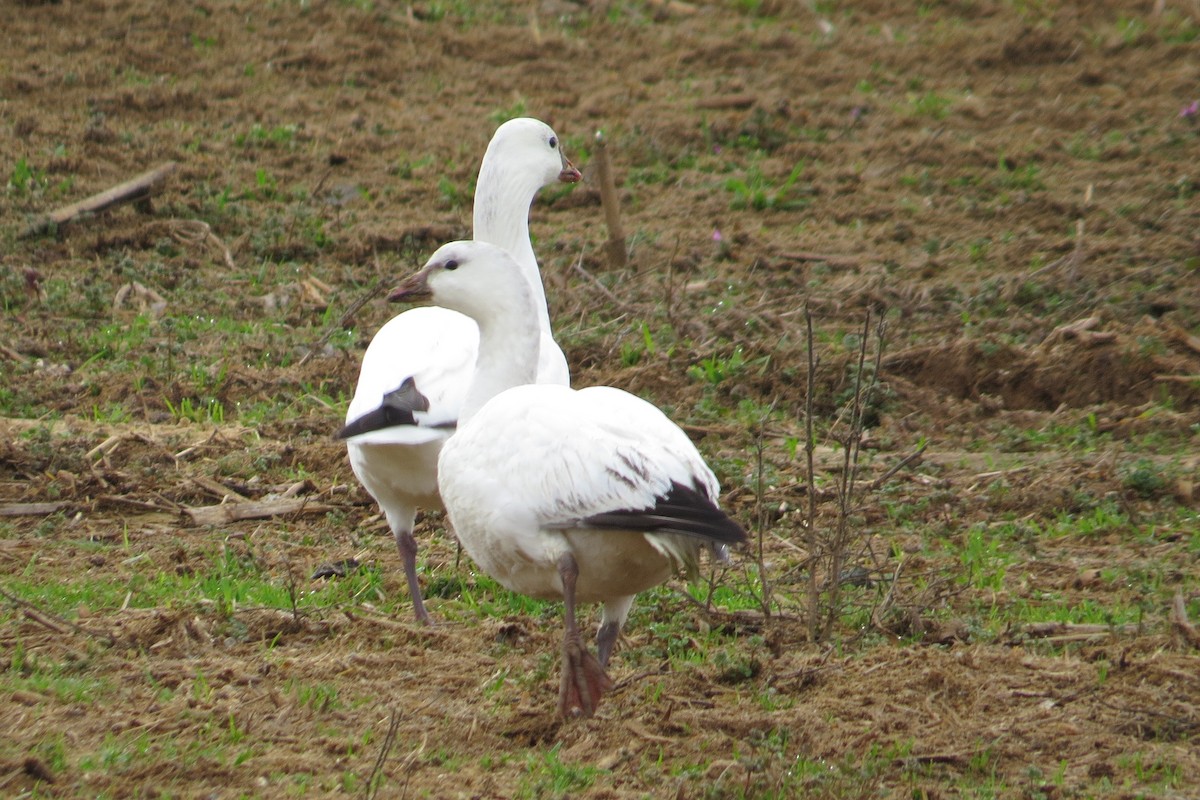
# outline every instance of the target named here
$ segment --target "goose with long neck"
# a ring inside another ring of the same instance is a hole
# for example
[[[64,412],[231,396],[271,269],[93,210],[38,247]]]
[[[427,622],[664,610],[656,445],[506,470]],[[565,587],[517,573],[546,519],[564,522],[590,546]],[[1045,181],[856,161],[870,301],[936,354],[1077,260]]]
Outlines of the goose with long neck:
[[[418,508],[441,509],[436,477],[437,459],[442,445],[454,429],[474,371],[479,337],[478,327],[471,318],[444,308],[417,308],[398,314],[379,330],[364,353],[357,386],[338,437],[346,440],[352,471],[382,509],[396,541],[418,622],[432,621],[423,602],[416,569],[417,544],[412,532]],[[565,356],[552,338],[543,288],[529,236],[528,215],[537,191],[553,182],[578,182],[581,173],[564,157],[557,133],[539,120],[520,118],[503,123],[493,135],[481,165],[474,206],[475,235],[514,253],[533,300],[527,310],[538,331],[539,363],[535,380],[564,384],[570,383]]]
[[[458,430],[442,447],[438,462],[438,487],[452,527],[466,552],[485,571],[511,591],[564,602],[564,632],[558,709],[566,717],[591,716],[611,684],[604,670],[637,593],[662,582],[680,567],[694,574],[702,548],[723,559],[729,546],[746,542],[744,529],[719,508],[717,480],[685,433],[654,406],[629,393],[603,385],[577,391],[562,385],[534,384],[540,336],[532,311],[536,301],[513,256],[489,243],[453,242],[439,249],[422,269],[392,293],[391,300],[431,297],[437,305],[458,311],[476,320],[481,337],[474,377],[460,413]],[[577,603],[603,603],[595,657],[582,642],[576,617]]]
[[[544,176],[530,170],[512,169],[512,157],[506,152],[515,148],[509,143],[516,140],[538,141],[545,139],[552,149],[562,150],[556,135],[537,119],[517,118],[504,123],[490,142],[480,167],[473,213],[473,238],[477,241],[489,242],[509,252],[517,262],[532,292],[532,302],[541,330],[549,339],[552,351],[562,358],[561,351],[550,336],[551,328],[546,298],[529,232],[528,209],[509,199],[527,197],[531,201],[543,184]],[[568,369],[564,357],[561,368]]]

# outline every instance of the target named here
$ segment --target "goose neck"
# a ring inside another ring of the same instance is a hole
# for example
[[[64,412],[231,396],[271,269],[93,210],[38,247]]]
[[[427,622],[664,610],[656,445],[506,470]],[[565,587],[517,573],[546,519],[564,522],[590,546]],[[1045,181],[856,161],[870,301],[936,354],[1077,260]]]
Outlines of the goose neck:
[[[530,239],[528,219],[531,205],[541,186],[535,177],[523,176],[503,169],[488,161],[481,168],[473,213],[474,239],[496,245],[508,251],[517,262],[534,298],[537,318],[542,330],[550,333],[550,323],[544,288]]]
[[[536,382],[539,356],[541,331],[530,314],[516,315],[503,315],[492,319],[479,321],[480,338],[476,368],[470,388],[459,416],[459,425],[463,424],[494,396],[513,387]]]

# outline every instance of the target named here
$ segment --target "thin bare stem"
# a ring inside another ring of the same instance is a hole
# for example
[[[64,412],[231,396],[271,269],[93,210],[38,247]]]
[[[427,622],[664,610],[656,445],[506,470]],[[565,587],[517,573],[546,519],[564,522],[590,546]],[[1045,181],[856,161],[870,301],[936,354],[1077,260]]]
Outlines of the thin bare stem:
[[[811,309],[806,302],[805,308],[807,363],[805,397],[805,449],[807,465],[807,491],[808,505],[806,517],[807,541],[809,551],[808,622],[810,639],[816,642],[819,632],[819,618],[820,590],[818,578],[819,552],[819,539],[816,528],[816,497],[814,460],[815,444],[813,417],[813,398],[816,367]]]
[[[829,549],[828,600],[822,635],[829,635],[837,618],[840,602],[842,569],[846,559],[850,536],[849,519],[861,445],[863,412],[863,381],[865,369],[866,351],[870,328],[870,312],[868,311],[860,338],[858,358],[855,373],[855,385],[848,427],[843,450],[842,470],[838,484],[838,513],[833,540]]]
[[[312,346],[298,362],[297,366],[302,366],[308,361],[320,350],[325,346],[336,332],[343,330],[346,325],[358,312],[364,306],[370,301],[383,292],[385,285],[383,279],[378,279],[373,286],[354,300],[335,324],[329,327],[319,340]],[[378,270],[378,260],[376,255],[376,266]]]
[[[400,716],[396,710],[392,708],[389,726],[375,763],[370,777],[366,785],[364,795],[365,800],[373,800],[376,796],[383,781],[382,769],[394,745],[400,720]]]
[[[755,443],[756,453],[756,516],[757,538],[757,556],[759,579],[761,590],[761,606],[764,616],[768,618],[771,616],[771,588],[766,567],[764,551],[764,534],[766,529],[765,510],[762,500],[763,496],[763,463],[764,441],[766,423],[775,404],[774,402],[760,421],[756,433]]]

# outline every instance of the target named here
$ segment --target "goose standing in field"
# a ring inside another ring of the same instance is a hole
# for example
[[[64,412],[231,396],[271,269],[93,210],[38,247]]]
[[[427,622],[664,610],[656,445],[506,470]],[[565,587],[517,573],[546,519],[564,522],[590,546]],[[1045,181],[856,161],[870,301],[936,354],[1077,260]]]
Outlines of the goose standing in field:
[[[482,242],[455,242],[442,246],[421,270],[392,293],[390,300],[424,297],[474,318],[480,331],[477,367],[461,410],[457,431],[443,446],[438,461],[438,483],[443,503],[458,539],[476,564],[508,589],[543,599],[563,599],[566,608],[559,713],[568,717],[591,716],[610,683],[604,670],[637,593],[665,581],[680,565],[694,574],[701,548],[707,545],[719,559],[727,558],[727,546],[746,542],[745,530],[719,508],[717,480],[685,433],[652,404],[619,389],[598,386],[577,391],[562,385],[533,384],[538,368],[539,329],[533,312],[536,300],[516,261],[501,249]],[[582,643],[576,619],[576,603],[601,602],[604,608],[597,637],[598,659]]]
[[[413,309],[397,315],[377,332],[364,354],[357,386],[338,437],[346,440],[352,471],[382,509],[398,545],[417,621],[429,623],[416,573],[416,542],[412,534],[417,508],[442,508],[437,492],[436,467],[440,447],[453,431],[474,370],[479,332],[475,321],[455,311],[434,307]],[[541,382],[569,384],[567,361],[552,337],[545,295],[529,235],[528,216],[533,199],[541,188],[556,181],[577,182],[581,174],[562,153],[559,138],[549,126],[535,119],[518,117],[499,126],[484,155],[477,182],[473,215],[474,236],[512,253],[531,296],[530,319],[537,326],[541,348],[536,378]]]

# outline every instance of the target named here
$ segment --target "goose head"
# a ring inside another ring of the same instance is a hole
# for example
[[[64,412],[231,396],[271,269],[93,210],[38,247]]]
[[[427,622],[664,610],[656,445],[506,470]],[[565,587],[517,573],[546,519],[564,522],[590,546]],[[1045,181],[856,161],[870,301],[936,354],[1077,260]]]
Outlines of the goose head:
[[[482,323],[506,312],[530,316],[527,307],[532,302],[528,285],[523,277],[519,266],[508,252],[487,242],[462,240],[445,244],[432,255],[422,269],[401,283],[388,297],[390,302],[428,300],[442,307],[457,311]]]
[[[481,175],[490,170],[503,168],[532,176],[536,181],[535,189],[556,182],[574,183],[581,179],[581,174],[563,153],[560,138],[550,126],[536,119],[524,117],[507,120],[496,130],[486,150],[481,168]]]

